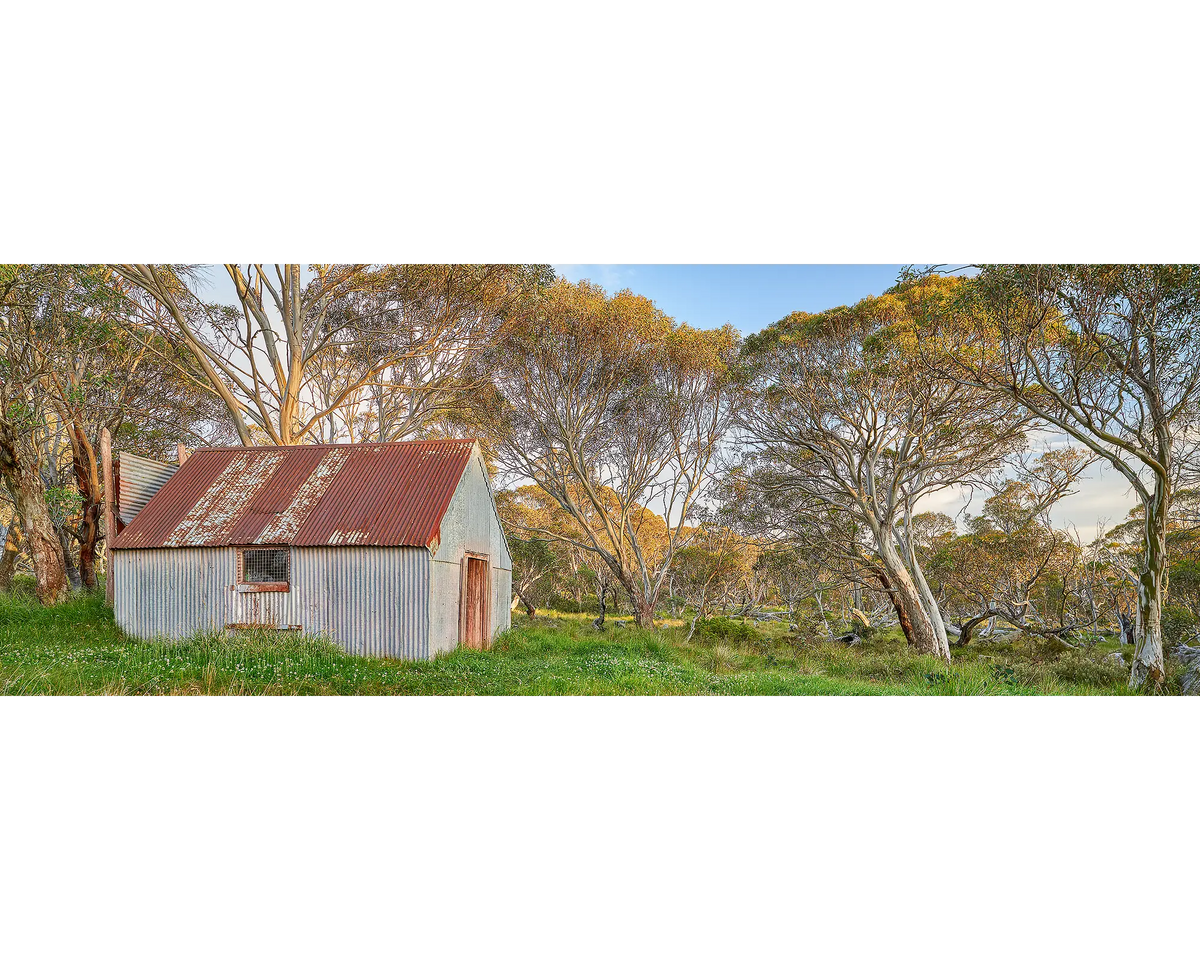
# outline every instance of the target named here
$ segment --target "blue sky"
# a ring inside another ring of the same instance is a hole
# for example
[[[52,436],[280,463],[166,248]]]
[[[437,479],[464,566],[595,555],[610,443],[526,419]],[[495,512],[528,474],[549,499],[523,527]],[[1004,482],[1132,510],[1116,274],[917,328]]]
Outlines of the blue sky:
[[[905,264],[879,265],[554,265],[557,273],[574,282],[588,278],[612,293],[627,287],[652,300],[666,315],[695,327],[714,328],[729,322],[744,334],[754,333],[796,310],[813,312],[857,301],[870,294],[878,294],[894,284]]]
[[[671,317],[695,327],[712,328],[730,323],[743,334],[755,333],[797,309],[812,312],[859,301],[867,295],[878,294],[894,284],[905,264],[871,265],[593,265],[554,264],[555,271],[574,283],[585,278],[602,285],[610,293],[627,288],[654,301],[658,308]],[[211,267],[205,271],[208,281],[206,294],[220,301],[236,305],[235,288],[222,267]]]

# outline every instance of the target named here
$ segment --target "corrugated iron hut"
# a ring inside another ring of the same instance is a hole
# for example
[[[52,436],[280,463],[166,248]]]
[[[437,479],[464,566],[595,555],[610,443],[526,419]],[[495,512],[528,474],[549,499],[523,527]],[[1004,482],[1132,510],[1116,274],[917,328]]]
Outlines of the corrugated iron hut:
[[[200,449],[191,453],[112,542],[115,619],[122,628],[140,638],[179,638],[204,630],[256,626],[326,635],[351,653],[421,660],[462,645],[483,648],[510,623],[511,559],[479,447],[471,439],[347,445]]]

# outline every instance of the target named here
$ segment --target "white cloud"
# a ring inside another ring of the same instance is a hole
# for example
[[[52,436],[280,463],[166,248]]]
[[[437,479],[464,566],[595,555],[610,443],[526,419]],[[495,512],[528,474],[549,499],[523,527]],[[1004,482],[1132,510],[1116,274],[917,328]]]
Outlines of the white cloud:
[[[572,283],[586,279],[598,284],[611,294],[631,286],[633,278],[637,275],[634,267],[622,267],[606,264],[551,264],[556,272]]]
[[[583,278],[586,265],[574,264],[551,264],[552,267],[558,275],[573,283],[578,281]]]

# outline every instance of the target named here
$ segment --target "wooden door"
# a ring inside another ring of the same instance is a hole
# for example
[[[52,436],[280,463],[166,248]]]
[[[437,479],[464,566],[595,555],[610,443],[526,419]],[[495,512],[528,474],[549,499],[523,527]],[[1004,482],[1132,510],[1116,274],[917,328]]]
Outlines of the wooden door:
[[[488,560],[475,557],[467,557],[463,601],[463,646],[474,649],[486,649],[488,645],[488,613],[489,577]]]

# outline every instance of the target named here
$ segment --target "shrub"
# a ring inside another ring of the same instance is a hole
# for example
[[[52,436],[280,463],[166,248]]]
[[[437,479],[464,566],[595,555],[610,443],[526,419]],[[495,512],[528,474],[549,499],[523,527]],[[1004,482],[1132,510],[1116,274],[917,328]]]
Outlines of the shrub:
[[[714,617],[696,622],[693,640],[705,644],[759,644],[763,636],[749,624],[723,617]]]
[[[1169,604],[1164,607],[1162,614],[1162,630],[1164,646],[1169,648],[1182,643],[1188,643],[1192,641],[1200,624],[1195,615],[1186,607],[1176,604]]]

